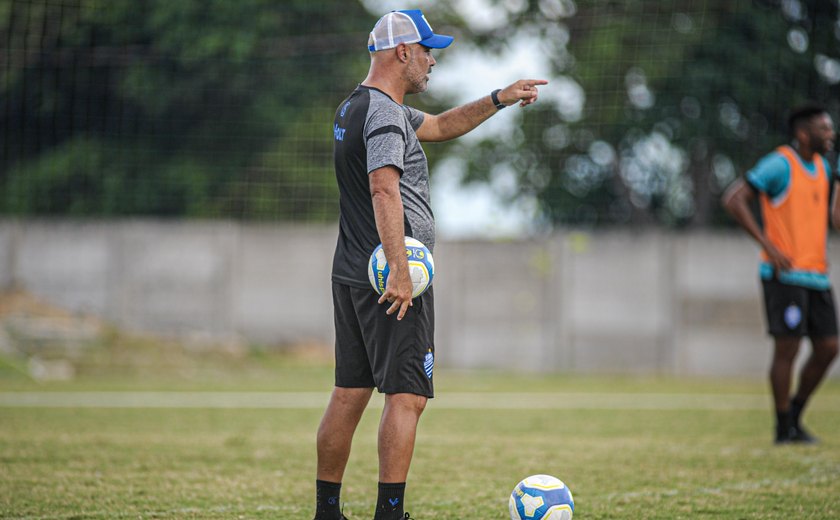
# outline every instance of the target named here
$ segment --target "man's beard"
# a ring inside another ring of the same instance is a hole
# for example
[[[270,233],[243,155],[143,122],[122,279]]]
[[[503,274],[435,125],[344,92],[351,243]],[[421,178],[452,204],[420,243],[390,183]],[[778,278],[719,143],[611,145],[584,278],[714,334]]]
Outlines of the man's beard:
[[[830,147],[823,139],[813,138],[811,140],[811,146],[812,150],[820,154],[821,155],[825,155],[830,149]]]
[[[428,80],[426,79],[429,72],[424,72],[414,77],[406,76],[407,82],[410,86],[410,90],[406,93],[411,94],[421,93],[427,90]]]

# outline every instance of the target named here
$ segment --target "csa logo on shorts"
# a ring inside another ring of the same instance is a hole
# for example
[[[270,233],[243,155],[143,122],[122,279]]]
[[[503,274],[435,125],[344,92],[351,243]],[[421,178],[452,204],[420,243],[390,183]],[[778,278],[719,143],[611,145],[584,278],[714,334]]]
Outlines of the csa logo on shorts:
[[[794,329],[801,323],[802,317],[802,311],[798,306],[794,304],[790,304],[784,311],[784,320],[789,329]]]
[[[424,363],[424,369],[427,376],[430,380],[432,377],[434,365],[434,357],[433,353],[430,348],[425,356]]]

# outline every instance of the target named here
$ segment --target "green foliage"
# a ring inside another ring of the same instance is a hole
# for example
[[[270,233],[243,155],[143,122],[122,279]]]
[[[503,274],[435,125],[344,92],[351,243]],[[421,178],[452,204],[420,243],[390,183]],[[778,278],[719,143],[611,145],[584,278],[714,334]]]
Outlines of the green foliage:
[[[575,80],[585,91],[586,103],[581,120],[564,120],[551,106],[538,104],[528,111],[522,127],[534,129],[522,146],[485,142],[473,156],[470,179],[488,178],[487,151],[494,149],[494,156],[514,165],[520,157],[539,157],[548,174],[534,175],[530,169],[516,168],[521,193],[538,195],[546,215],[555,223],[586,225],[632,224],[689,225],[714,225],[725,221],[717,204],[722,190],[737,175],[747,170],[762,155],[788,140],[784,123],[785,113],[794,105],[808,99],[822,102],[838,116],[840,87],[836,79],[819,74],[819,60],[840,58],[837,51],[838,3],[813,0],[797,2],[707,0],[689,3],[642,0],[627,2],[602,1],[577,2],[575,15],[555,21],[545,19],[544,3],[530,3],[503,31],[508,37],[518,29],[538,30],[548,42],[553,27],[559,25],[568,31],[570,60],[555,60],[555,73]],[[791,45],[804,35],[805,50]],[[597,154],[607,149],[613,154]],[[557,135],[565,136],[558,145]]]
[[[306,219],[320,220],[334,216],[337,208],[328,136],[332,109],[345,93],[344,78],[357,73],[359,60],[367,59],[361,41],[356,61],[340,53],[342,42],[365,39],[358,32],[373,22],[357,3],[347,3],[338,17],[328,2],[311,1],[231,0],[117,0],[109,2],[82,0],[74,4],[30,0],[5,2],[0,10],[0,38],[11,43],[5,52],[10,64],[0,72],[0,128],[17,130],[4,134],[0,153],[0,212],[17,214],[130,215]],[[246,184],[255,171],[267,172],[273,200],[268,208],[254,195],[263,188]],[[298,190],[299,179],[306,178],[304,200],[291,211],[281,211],[288,190]],[[302,158],[299,144],[304,133],[318,151]],[[312,89],[313,82],[338,84],[342,90]]]
[[[170,216],[181,215],[202,216],[207,210],[206,201],[212,200],[207,172],[213,173],[218,169],[216,165],[185,154],[174,156],[165,161],[159,161],[152,146],[135,143],[129,148],[108,148],[114,144],[106,140],[80,139],[67,141],[29,161],[13,167],[7,174],[6,186],[1,203],[8,213],[18,215],[66,215],[80,217],[95,215],[108,216],[149,215]]]
[[[329,127],[335,105],[365,76],[365,35],[375,19],[359,2],[336,3],[325,0],[132,0],[56,2],[48,0],[10,0],[0,3],[0,38],[5,65],[0,71],[0,213],[23,215],[147,215],[319,221],[334,219],[337,209]],[[558,80],[546,87],[548,93],[565,80],[579,85],[585,97],[582,114],[573,117],[544,101],[527,109],[513,140],[468,146],[457,143],[426,147],[432,163],[457,153],[469,166],[465,181],[490,182],[499,170],[514,172],[517,187],[507,197],[531,196],[540,202],[543,220],[554,224],[704,226],[726,223],[717,201],[723,188],[769,150],[785,141],[784,114],[791,106],[808,98],[826,103],[835,116],[840,112],[840,85],[831,70],[838,68],[838,3],[816,0],[704,0],[696,2],[554,0],[521,2],[491,1],[493,10],[506,12],[510,22],[487,29],[474,28],[454,3],[437,3],[426,8],[437,28],[488,51],[502,51],[524,33],[537,35]],[[431,113],[443,108],[426,97],[410,100]]]

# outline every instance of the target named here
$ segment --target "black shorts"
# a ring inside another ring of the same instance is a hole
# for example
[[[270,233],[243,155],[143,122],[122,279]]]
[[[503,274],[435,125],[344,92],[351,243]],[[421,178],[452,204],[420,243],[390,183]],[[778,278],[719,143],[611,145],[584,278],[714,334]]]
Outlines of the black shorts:
[[[433,398],[434,337],[434,309],[432,288],[413,300],[413,306],[409,308],[402,320],[396,320],[397,314],[387,315],[388,303],[378,304],[378,296],[371,287],[363,289],[332,282],[336,336],[335,345],[335,386],[347,388],[376,388],[384,394],[408,393]]]
[[[837,319],[832,289],[818,290],[783,283],[775,280],[762,280],[768,329],[768,333],[775,337],[799,337],[808,336],[812,338],[828,337],[837,335]]]

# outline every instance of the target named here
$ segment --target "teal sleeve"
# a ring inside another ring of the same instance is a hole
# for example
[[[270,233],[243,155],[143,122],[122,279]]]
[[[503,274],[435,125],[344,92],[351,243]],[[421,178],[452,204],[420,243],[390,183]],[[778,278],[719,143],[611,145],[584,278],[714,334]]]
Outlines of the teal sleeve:
[[[784,156],[777,152],[773,152],[760,160],[755,167],[748,171],[746,175],[746,179],[749,184],[758,191],[764,193],[771,198],[775,198],[781,194],[787,189],[790,179],[790,168],[788,163]]]

